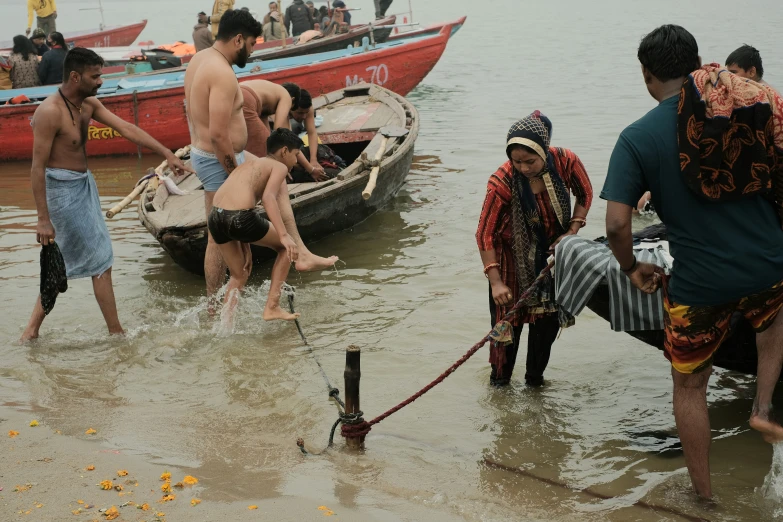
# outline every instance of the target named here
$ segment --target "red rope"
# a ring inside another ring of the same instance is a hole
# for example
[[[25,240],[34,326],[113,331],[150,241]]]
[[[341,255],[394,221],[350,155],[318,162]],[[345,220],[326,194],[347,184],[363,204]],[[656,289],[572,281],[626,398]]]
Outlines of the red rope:
[[[353,438],[366,436],[374,425],[382,421],[419,398],[443,381],[469,359],[491,339],[490,332],[484,338],[474,345],[456,362],[433,381],[412,396],[368,422],[364,421],[354,424],[343,424],[341,428],[341,434],[345,437]],[[508,320],[522,308],[523,303],[546,277],[554,265],[553,261],[543,269],[529,288],[524,292],[511,310],[500,321]]]

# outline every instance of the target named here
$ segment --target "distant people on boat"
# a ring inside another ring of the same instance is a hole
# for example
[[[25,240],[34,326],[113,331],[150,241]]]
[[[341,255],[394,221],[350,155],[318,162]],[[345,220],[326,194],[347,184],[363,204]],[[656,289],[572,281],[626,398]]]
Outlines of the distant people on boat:
[[[318,11],[318,18],[320,22],[321,30],[325,31],[328,26],[330,25],[331,19],[329,14],[329,10],[327,6],[321,6]]]
[[[288,129],[276,129],[269,137],[266,144],[269,155],[263,158],[252,158],[238,167],[214,195],[214,204],[208,216],[208,229],[229,269],[230,279],[226,289],[224,304],[227,308],[224,316],[228,325],[233,325],[233,320],[239,297],[252,270],[251,244],[267,247],[277,251],[277,257],[272,269],[269,294],[263,314],[263,320],[295,320],[299,314],[285,312],[280,305],[282,287],[287,277],[291,263],[298,263],[301,253],[296,241],[286,230],[291,227],[285,220],[293,218],[285,180],[291,168],[297,161],[296,156],[302,144],[301,139]],[[256,205],[262,202],[267,218],[262,217]],[[333,264],[338,260],[334,257],[324,261]]]
[[[244,162],[248,133],[243,114],[243,95],[239,87],[232,65],[244,67],[256,41],[261,32],[261,25],[248,12],[230,10],[225,13],[219,25],[218,39],[210,51],[195,54],[185,72],[185,97],[192,142],[191,161],[204,190],[206,213],[210,213],[215,193],[235,169]],[[205,260],[205,271],[209,312],[214,313],[216,292],[224,283],[225,265],[213,236],[209,233]],[[286,230],[297,243],[299,254],[296,270],[321,270],[333,265],[334,261],[314,255],[302,244],[288,202],[288,208],[283,210],[285,222],[291,226]],[[289,197],[286,190],[285,201]]]
[[[27,0],[28,16],[27,28],[25,34],[29,36],[32,28],[33,16],[34,12],[36,16],[37,28],[42,30],[45,36],[56,30],[57,9],[55,0]]]
[[[203,11],[197,14],[198,19],[193,31],[192,38],[197,52],[210,48],[213,45],[214,41],[211,30],[205,20],[206,15]]]
[[[38,57],[31,41],[25,35],[18,35],[13,38],[14,44],[10,58],[11,67],[10,76],[12,83],[13,89],[19,89],[40,86],[40,79],[38,73],[38,68],[39,64]]]
[[[388,9],[394,0],[374,0],[375,6],[375,16],[376,20],[384,18]]]
[[[750,79],[759,83],[767,84],[763,79],[764,70],[762,60],[759,51],[755,48],[749,45],[745,44],[731,53],[727,58],[725,63],[728,70],[734,74],[744,78]]]
[[[305,3],[311,15],[311,17],[314,23],[318,21],[317,12],[317,11],[312,0],[307,0]]]
[[[211,26],[211,30],[213,39],[217,39],[217,35],[221,18],[228,10],[232,10],[234,8],[235,0],[215,0],[214,2],[211,16],[199,15],[198,21],[201,23],[205,23]]]
[[[329,35],[348,32],[350,28],[350,13],[347,9],[346,4],[340,0],[336,0],[333,5],[334,9],[332,10],[328,26],[322,29],[325,35]]]
[[[63,82],[64,61],[67,54],[66,45],[62,34],[56,31],[51,33],[48,38],[51,50],[44,55],[38,67],[38,74],[42,85],[50,85],[59,84]]]
[[[259,157],[264,157],[267,153],[266,142],[271,132],[270,118],[274,118],[275,128],[286,128],[290,130],[290,120],[296,112],[304,112],[302,120],[307,122],[307,117],[312,107],[312,102],[308,93],[292,83],[285,83],[281,85],[266,80],[249,80],[239,83],[243,96],[243,114],[247,128],[247,144],[245,150]],[[328,179],[324,170],[319,163],[316,149],[315,154],[311,154],[310,162],[300,150],[297,155],[297,162],[302,171],[307,177],[306,181],[322,181]],[[313,120],[311,128],[307,126],[308,134],[311,129],[317,141],[317,134]],[[289,175],[289,180],[293,182],[293,177]],[[307,106],[301,110],[300,105]]]
[[[282,14],[280,10],[278,2],[269,2],[269,12],[264,16],[263,23],[265,25],[273,20],[280,23],[285,24]]]
[[[37,55],[42,57],[50,49],[47,43],[47,34],[41,29],[36,29],[34,30],[32,35],[30,39],[37,53]]]
[[[310,11],[303,0],[293,0],[293,2],[287,9],[285,15],[285,21],[287,30],[290,35],[296,37],[304,32],[312,29],[314,21]]]
[[[265,42],[268,41],[282,40],[284,35],[283,34],[284,23],[282,14],[280,13],[277,2],[271,2],[269,5],[270,12],[264,17],[264,21],[262,34]]]
[[[13,88],[11,77],[12,64],[9,56],[4,56],[0,55],[0,90],[9,90]]]
[[[103,59],[91,50],[76,47],[66,54],[64,66],[65,80],[57,92],[45,99],[35,111],[32,122],[34,140],[31,174],[32,189],[37,211],[36,241],[45,247],[53,246],[56,241],[64,261],[66,278],[70,280],[91,277],[95,296],[111,334],[125,333],[118,318],[112,285],[111,270],[114,262],[110,237],[104,218],[95,181],[89,169],[85,148],[88,137],[88,127],[93,120],[113,129],[130,141],[164,156],[175,172],[182,174],[188,170],[179,158],[145,132],[108,111],[95,96],[103,82],[101,78]],[[53,305],[52,300],[43,301],[39,293],[31,318],[20,340],[27,341],[38,337],[40,326]]]
[[[733,315],[742,314],[757,332],[758,374],[756,395],[749,424],[769,442],[783,441],[783,428],[771,418],[771,403],[783,359],[783,253],[782,206],[764,193],[771,184],[773,193],[779,194],[781,180],[774,173],[781,157],[767,157],[765,147],[753,148],[758,139],[778,150],[783,146],[774,129],[783,124],[782,101],[771,88],[722,73],[716,63],[702,67],[697,42],[691,33],[677,25],[662,25],[644,37],[637,50],[643,79],[649,93],[659,104],[621,133],[611,157],[601,197],[607,201],[607,238],[617,261],[634,286],[650,294],[663,287],[665,335],[664,354],[672,366],[674,415],[691,481],[698,496],[712,497],[709,457],[711,435],[706,396],[714,353],[728,336]],[[631,212],[647,187],[651,191],[652,201],[662,222],[666,225],[670,251],[676,261],[669,279],[654,265],[636,261],[632,248]],[[723,131],[728,106],[733,124]],[[714,108],[721,116],[710,117]],[[746,135],[735,129],[746,128]]]
[[[554,278],[549,275],[543,285],[525,300],[523,309],[503,323],[499,324],[545,267],[555,245],[564,237],[576,234],[585,226],[593,195],[592,186],[585,168],[576,154],[570,150],[551,146],[552,124],[546,116],[536,111],[513,125],[507,133],[506,150],[508,161],[490,176],[476,234],[484,274],[487,278],[491,324],[502,333],[499,340],[493,340],[490,347],[491,386],[508,386],[514,368],[524,323],[529,325],[525,380],[528,386],[542,386],[552,346],[562,325],[555,301]],[[572,210],[571,194],[577,199]],[[573,318],[569,318],[563,326],[572,324]]]

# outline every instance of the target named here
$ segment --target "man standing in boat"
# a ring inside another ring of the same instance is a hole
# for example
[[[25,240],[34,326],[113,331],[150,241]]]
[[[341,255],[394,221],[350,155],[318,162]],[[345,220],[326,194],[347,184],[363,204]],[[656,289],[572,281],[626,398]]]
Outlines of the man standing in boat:
[[[742,314],[755,328],[758,357],[757,390],[749,425],[762,434],[767,442],[783,441],[783,427],[771,419],[771,400],[783,364],[783,267],[783,231],[774,205],[764,196],[763,170],[770,180],[768,164],[753,163],[753,171],[738,160],[712,178],[688,168],[694,162],[709,173],[705,153],[754,155],[748,144],[759,139],[770,140],[764,129],[753,129],[756,111],[769,110],[771,104],[744,105],[743,100],[763,99],[762,87],[721,72],[721,78],[731,86],[712,94],[735,109],[731,116],[743,117],[736,109],[748,110],[750,139],[736,131],[723,137],[727,151],[715,140],[714,148],[702,141],[716,135],[706,132],[712,122],[704,117],[704,100],[698,97],[696,78],[700,78],[699,90],[709,81],[708,67],[702,69],[696,39],[681,26],[664,25],[649,33],[640,44],[637,52],[648,93],[660,104],[622,132],[613,152],[601,198],[608,200],[606,223],[610,246],[622,269],[636,287],[650,294],[663,285],[665,334],[664,353],[672,364],[674,414],[692,484],[697,494],[707,499],[712,496],[709,461],[710,429],[706,396],[713,355],[727,337],[733,314]],[[670,250],[676,262],[669,281],[655,265],[638,262],[633,255],[632,212],[644,191],[649,190],[656,211],[667,228]],[[730,200],[705,198],[736,190],[741,196]],[[695,156],[686,152],[688,143],[695,143]],[[694,111],[686,126],[680,117]],[[702,107],[700,117],[691,107]]]
[[[192,144],[191,155],[192,164],[204,188],[206,216],[210,214],[215,193],[235,169],[245,161],[245,148],[247,144],[247,128],[242,114],[243,96],[233,69],[233,64],[243,68],[261,31],[261,26],[248,11],[230,10],[222,15],[216,43],[211,48],[195,55],[188,66],[185,76],[185,100]],[[297,230],[289,202],[281,211],[286,228],[281,234],[290,234],[299,247],[299,255],[295,265],[297,270],[304,271],[321,270],[333,266],[337,259],[315,256],[304,247]],[[225,279],[226,267],[212,235],[208,234],[204,268],[210,312],[215,310],[214,298]]]
[[[95,181],[88,167],[85,149],[90,121],[94,120],[114,129],[127,139],[164,156],[174,170],[179,173],[187,170],[181,160],[145,132],[108,111],[95,96],[102,83],[103,59],[91,50],[76,48],[68,52],[64,61],[63,82],[57,93],[50,96],[36,109],[32,122],[34,137],[31,183],[38,216],[36,231],[37,242],[42,245],[53,245],[56,237],[63,258],[68,279],[91,277],[96,299],[111,334],[122,334],[123,330],[118,318],[111,277],[113,254],[109,233],[103,217]],[[33,314],[20,340],[27,341],[38,337],[40,327],[46,315],[39,295]]]
[[[33,19],[33,13],[35,12],[37,20],[37,28],[43,31],[46,36],[55,31],[56,27],[57,9],[55,0],[28,0],[27,4],[28,12],[28,19],[27,28],[25,33],[28,37],[31,31]]]

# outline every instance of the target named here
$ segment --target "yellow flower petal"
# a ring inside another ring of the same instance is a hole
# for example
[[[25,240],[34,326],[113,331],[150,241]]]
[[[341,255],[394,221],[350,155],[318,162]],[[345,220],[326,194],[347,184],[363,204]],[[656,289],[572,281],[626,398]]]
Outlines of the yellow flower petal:
[[[39,424],[37,420],[32,420],[29,425],[31,427],[37,427]]]
[[[113,506],[107,510],[103,513],[106,520],[113,520],[119,517],[120,514],[115,506]]]
[[[93,435],[97,433],[96,429],[90,428],[85,431],[85,434],[89,435]]]
[[[87,472],[88,471],[92,471],[95,470],[95,466],[94,465],[90,465],[85,468]]]
[[[77,500],[77,504],[84,504],[84,501],[82,500]]]
[[[198,479],[192,476],[188,475],[186,475],[183,480],[184,484],[191,486],[196,484],[199,482]]]
[[[150,508],[149,504],[147,503],[141,504],[143,505],[138,506],[138,509],[140,509],[144,511],[148,511]]]
[[[252,505],[248,506],[248,509],[251,510],[257,510],[258,508],[258,506],[256,505]]]
[[[194,506],[195,506],[201,503],[201,500],[196,498],[192,498],[194,499],[191,499],[191,505]]]
[[[169,472],[165,472],[161,475],[160,479],[166,481],[171,479],[171,473]]]
[[[99,487],[103,490],[110,490],[115,487],[114,486],[113,481],[109,480],[103,480],[99,485]]]
[[[170,482],[165,482],[161,487],[161,491],[164,493],[170,493],[171,491],[171,486]]]
[[[36,506],[36,508],[42,508],[43,506],[43,504],[41,503],[37,503]]]
[[[117,473],[118,476],[123,477],[128,475],[128,471],[126,470],[118,470]]]
[[[176,495],[172,494],[167,494],[169,495],[164,495],[160,502],[166,502],[174,500],[176,497]]]
[[[13,438],[19,435],[19,432],[13,430],[9,430],[8,434],[9,438]]]

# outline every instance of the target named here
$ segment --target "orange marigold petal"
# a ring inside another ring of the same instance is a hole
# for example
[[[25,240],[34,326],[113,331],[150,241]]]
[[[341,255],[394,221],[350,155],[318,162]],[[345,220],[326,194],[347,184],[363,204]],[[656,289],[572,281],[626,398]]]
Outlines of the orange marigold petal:
[[[95,470],[95,466],[94,465],[90,465],[85,468],[87,471],[91,471]]]
[[[165,472],[161,475],[160,479],[165,481],[171,479],[171,473],[169,472]]]
[[[189,485],[194,485],[198,483],[199,482],[197,478],[189,475],[186,475],[183,480],[184,484]]]
[[[191,499],[191,505],[193,506],[197,505],[201,503],[201,500],[196,498],[192,498],[194,499]]]
[[[118,470],[117,473],[118,476],[123,477],[128,475],[128,471],[126,470]]]
[[[13,430],[9,430],[8,435],[11,438],[13,438],[19,435],[19,432]]]
[[[90,435],[96,434],[97,432],[95,429],[91,428],[90,428],[85,431],[85,434]]]
[[[258,509],[258,506],[256,505],[252,505],[248,506],[249,511],[250,510],[254,510]]]

